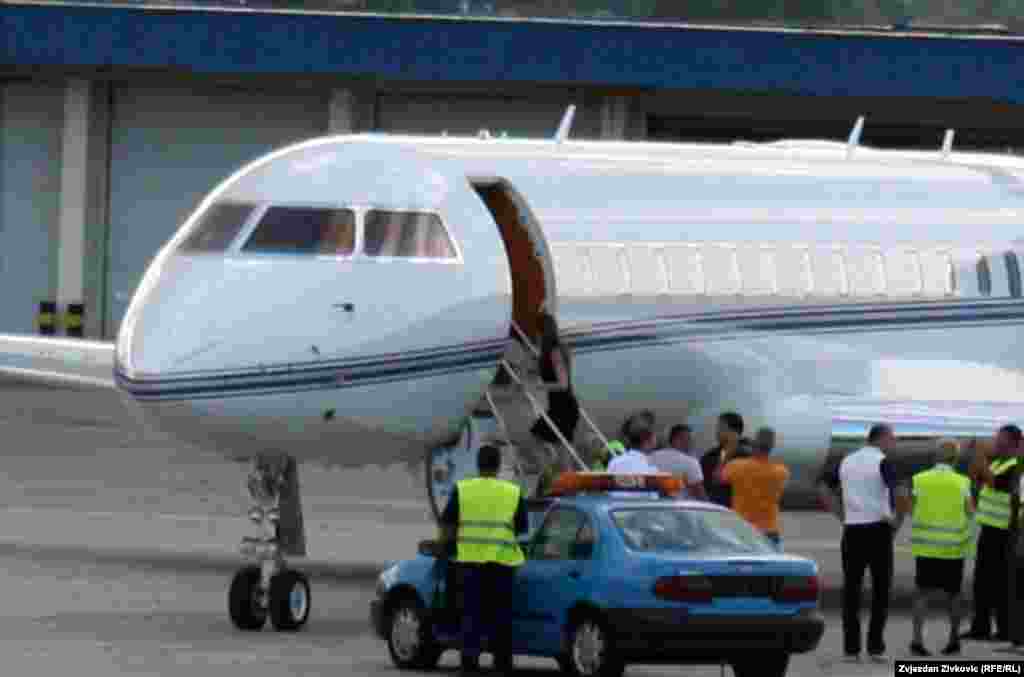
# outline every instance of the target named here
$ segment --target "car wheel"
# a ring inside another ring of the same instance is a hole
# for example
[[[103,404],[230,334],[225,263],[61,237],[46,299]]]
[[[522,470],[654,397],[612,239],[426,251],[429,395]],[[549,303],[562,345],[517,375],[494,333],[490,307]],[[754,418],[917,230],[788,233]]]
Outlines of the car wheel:
[[[389,652],[395,666],[401,669],[429,670],[436,668],[442,652],[441,648],[437,645],[422,605],[417,599],[403,598],[395,606],[390,615],[387,640]]]
[[[581,618],[571,626],[568,635],[567,653],[558,659],[561,669],[574,677],[620,677],[625,669],[625,665],[617,655],[614,648],[606,625],[592,615]]]
[[[786,653],[778,653],[776,654],[761,655],[756,658],[733,662],[732,666],[735,677],[786,677],[790,656]]]

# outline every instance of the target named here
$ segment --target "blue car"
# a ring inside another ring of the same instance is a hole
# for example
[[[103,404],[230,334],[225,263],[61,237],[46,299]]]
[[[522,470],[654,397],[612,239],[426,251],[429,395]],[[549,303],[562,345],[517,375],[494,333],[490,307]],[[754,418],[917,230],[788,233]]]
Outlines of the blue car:
[[[733,511],[703,502],[632,496],[615,493],[569,495],[530,502],[531,533],[521,541],[527,560],[516,574],[512,634],[513,654],[554,658],[564,672],[577,676],[619,677],[627,664],[731,664],[737,677],[780,677],[786,674],[791,654],[815,650],[825,629],[818,607],[819,587],[817,565],[813,560],[778,553],[775,547]],[[371,621],[376,634],[387,642],[391,658],[398,668],[426,670],[436,667],[444,650],[459,648],[459,605],[452,562],[437,542],[424,541],[418,557],[393,564],[379,576],[376,599],[371,603]]]

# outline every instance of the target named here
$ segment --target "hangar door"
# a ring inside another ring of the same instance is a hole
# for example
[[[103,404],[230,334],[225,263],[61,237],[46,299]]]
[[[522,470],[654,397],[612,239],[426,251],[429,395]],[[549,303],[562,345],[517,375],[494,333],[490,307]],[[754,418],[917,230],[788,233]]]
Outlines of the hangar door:
[[[377,127],[380,131],[431,135],[446,132],[455,135],[475,134],[485,128],[495,137],[506,131],[512,137],[528,137],[549,138],[553,136],[568,105],[578,101],[569,93],[564,98],[534,99],[515,97],[485,97],[454,94],[448,95],[408,94],[381,94],[377,100]],[[578,106],[571,133],[574,138],[596,138],[600,129],[600,116],[589,105]]]
[[[209,88],[127,87],[115,88],[111,150],[109,276],[106,297],[106,336],[114,336],[133,293],[150,261],[207,193],[244,164],[275,148],[326,133],[328,104],[325,94]]]
[[[51,287],[56,290],[55,269],[51,271],[50,251],[51,233],[55,236],[59,231],[59,218],[64,91],[60,84],[14,83],[0,86],[0,331],[14,333],[36,333],[38,302],[49,299]]]

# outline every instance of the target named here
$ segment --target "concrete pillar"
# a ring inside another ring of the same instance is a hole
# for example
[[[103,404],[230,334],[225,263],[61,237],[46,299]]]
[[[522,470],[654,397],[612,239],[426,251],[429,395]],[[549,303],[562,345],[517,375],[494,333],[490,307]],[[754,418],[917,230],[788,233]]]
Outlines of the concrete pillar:
[[[57,296],[58,312],[65,314],[69,304],[78,304],[84,301],[85,232],[88,194],[87,172],[89,137],[90,93],[89,81],[74,79],[67,82],[64,94],[64,119],[62,140],[57,269]]]
[[[64,93],[64,117],[62,135],[58,226],[56,236],[57,271],[56,298],[61,319],[61,334],[68,334],[68,305],[81,303],[84,307],[83,335],[92,338],[103,338],[104,284],[106,274],[107,190],[109,147],[109,85],[74,78],[66,83]]]
[[[371,91],[358,88],[338,88],[331,91],[329,102],[328,123],[328,134],[341,134],[356,133],[373,130],[376,125],[376,95]]]
[[[629,114],[629,101],[627,97],[621,96],[606,96],[601,103],[601,140],[622,140],[626,138],[626,131]]]

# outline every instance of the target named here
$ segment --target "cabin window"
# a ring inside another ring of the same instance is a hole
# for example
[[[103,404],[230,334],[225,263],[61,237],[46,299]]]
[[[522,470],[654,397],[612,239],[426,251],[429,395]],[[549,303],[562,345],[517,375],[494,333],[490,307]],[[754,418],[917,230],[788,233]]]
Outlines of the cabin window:
[[[678,295],[699,295],[705,293],[704,265],[702,254],[698,245],[673,245],[665,247],[664,253],[669,275],[669,292]]]
[[[977,259],[976,268],[978,280],[978,291],[981,296],[992,296],[992,273],[989,261],[987,256],[982,255]]]
[[[242,251],[257,253],[314,254],[349,256],[354,252],[356,225],[354,211],[347,209],[308,207],[290,207],[276,206],[268,209],[244,246]]]
[[[788,297],[803,297],[811,291],[811,284],[810,263],[806,247],[796,246],[782,246],[775,251],[775,265],[777,276],[777,294]]]
[[[815,295],[828,296],[841,296],[847,294],[846,268],[841,250],[837,247],[828,246],[824,247],[815,247],[810,251],[812,274],[812,291]]]
[[[771,295],[776,293],[776,263],[773,249],[765,247],[753,246],[742,246],[737,251],[740,276],[742,283],[743,293],[751,295]]]
[[[919,257],[922,281],[922,293],[927,297],[933,298],[948,296],[956,291],[955,268],[948,252],[944,250],[932,250],[930,251],[920,251]]]
[[[731,245],[709,245],[704,247],[704,269],[707,282],[707,294],[712,295],[730,295],[739,294],[741,289],[735,248]]]
[[[601,296],[625,294],[628,290],[625,263],[625,254],[624,247],[615,245],[595,245],[588,247],[592,276],[592,288],[594,294]]]
[[[253,204],[230,202],[220,202],[212,205],[202,214],[197,225],[181,244],[179,250],[183,252],[222,252],[227,250],[246,224],[257,207]]]
[[[853,246],[849,250],[846,257],[846,267],[851,295],[862,297],[882,295],[886,292],[886,284],[884,269],[881,255],[876,249]]]
[[[630,290],[632,294],[640,296],[653,296],[663,294],[667,291],[667,283],[664,264],[661,251],[655,246],[637,245],[630,245],[629,253]]]
[[[589,267],[586,260],[586,249],[575,244],[553,244],[551,248],[559,294],[565,296],[586,296],[589,292]]]
[[[890,296],[902,297],[918,295],[922,292],[921,266],[916,250],[909,248],[898,248],[885,252],[885,269],[886,293]]]
[[[1018,298],[1022,296],[1022,287],[1019,258],[1015,252],[1006,252],[1004,255],[1009,284],[1010,297]]]
[[[369,210],[366,214],[364,224],[364,253],[369,256],[378,257],[397,257],[446,260],[456,258],[454,247],[446,230],[439,217],[435,214],[423,212],[378,210]]]

